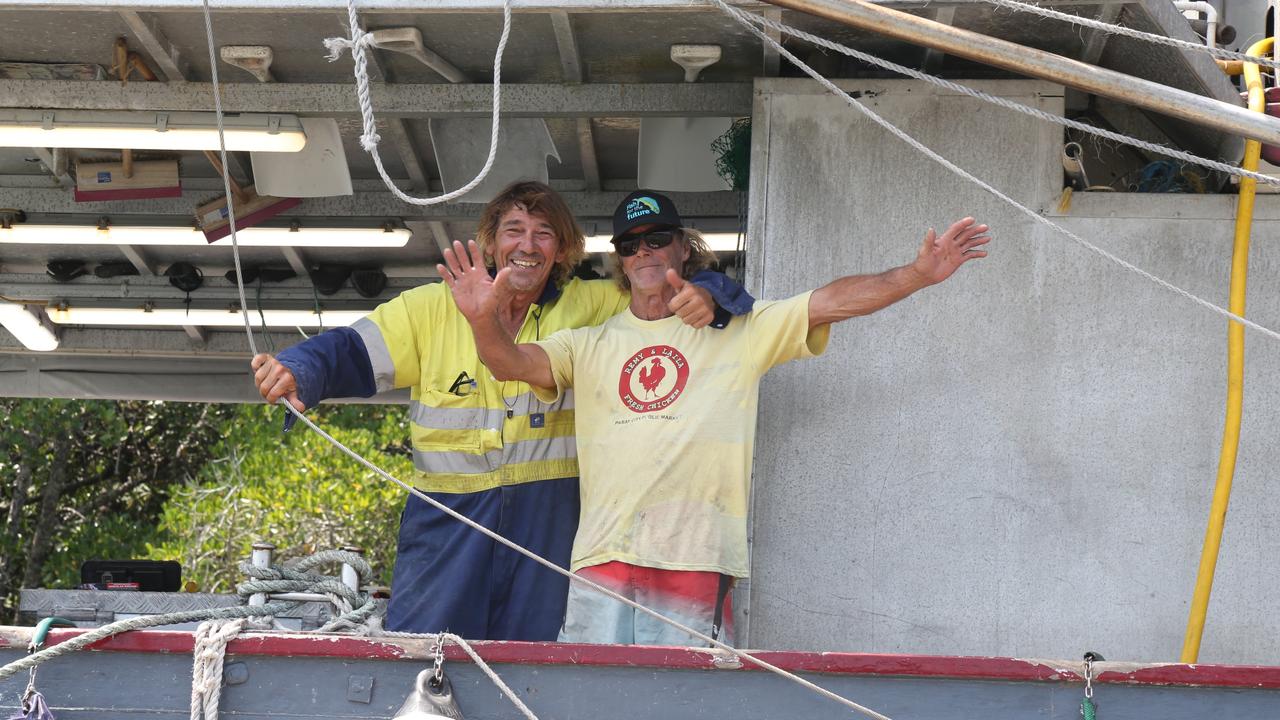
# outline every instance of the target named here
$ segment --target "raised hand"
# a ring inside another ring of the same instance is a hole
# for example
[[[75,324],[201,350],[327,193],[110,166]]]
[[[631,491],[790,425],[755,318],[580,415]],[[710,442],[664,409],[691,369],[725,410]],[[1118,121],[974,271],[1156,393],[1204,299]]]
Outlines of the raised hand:
[[[268,354],[257,354],[251,361],[251,367],[255,372],[255,382],[262,397],[269,403],[274,404],[283,396],[299,413],[305,411],[305,407],[298,397],[295,378],[290,370],[272,356]]]
[[[675,289],[676,295],[668,302],[668,308],[686,324],[694,328],[706,327],[714,318],[715,304],[709,292],[705,289],[683,280],[674,269],[668,268],[666,275],[667,282]]]
[[[441,277],[451,290],[456,304],[464,316],[472,323],[481,318],[495,316],[501,303],[513,294],[508,277],[511,270],[504,268],[491,278],[484,262],[482,252],[473,240],[468,242],[469,248],[464,248],[461,242],[454,240],[452,248],[446,248],[443,252],[445,263],[436,265]]]
[[[934,284],[947,279],[964,263],[973,259],[986,257],[987,253],[982,247],[992,239],[986,233],[989,228],[984,224],[977,224],[973,217],[966,217],[954,223],[940,236],[931,228],[926,235],[917,257],[911,267],[928,284]]]

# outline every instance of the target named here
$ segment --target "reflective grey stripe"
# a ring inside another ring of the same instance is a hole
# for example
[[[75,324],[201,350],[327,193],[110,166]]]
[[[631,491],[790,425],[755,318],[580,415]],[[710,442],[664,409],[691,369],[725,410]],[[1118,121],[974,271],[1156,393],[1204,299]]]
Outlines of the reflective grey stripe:
[[[358,320],[350,326],[358,333],[363,340],[373,373],[378,392],[383,392],[394,389],[395,373],[395,368],[380,329],[373,321],[366,317]]]
[[[412,401],[410,407],[410,421],[423,428],[445,430],[481,429],[500,430],[505,411],[483,408],[441,408],[424,405],[417,401]]]
[[[507,409],[475,408],[442,408],[429,406],[414,400],[410,405],[410,420],[418,426],[429,429],[450,430],[477,429],[500,430]],[[506,400],[515,418],[525,417],[534,412],[547,413],[573,409],[573,397],[572,390],[567,390],[557,402],[549,404],[538,401],[532,392],[523,393],[510,400]]]
[[[572,436],[523,441],[507,445],[503,450],[506,454],[504,458],[505,463],[521,463],[548,460],[576,459],[576,438]]]
[[[497,453],[500,459],[500,450],[481,455],[458,452],[432,452],[413,449],[413,460],[416,469],[425,473],[480,474],[491,472],[494,468],[491,464],[490,457]]]
[[[426,473],[481,474],[494,471],[503,464],[524,463],[536,461],[572,459],[577,458],[575,438],[571,436],[531,440],[510,444],[503,448],[493,450],[481,455],[458,452],[435,452],[413,449],[413,458],[416,469]]]

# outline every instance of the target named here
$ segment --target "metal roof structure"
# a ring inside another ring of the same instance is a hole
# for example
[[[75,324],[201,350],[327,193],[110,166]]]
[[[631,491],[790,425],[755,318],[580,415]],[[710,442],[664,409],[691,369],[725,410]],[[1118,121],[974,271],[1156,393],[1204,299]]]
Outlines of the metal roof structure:
[[[549,160],[548,180],[565,195],[588,234],[605,233],[615,203],[636,186],[639,125],[644,117],[745,117],[751,112],[753,78],[798,73],[716,7],[696,0],[522,0],[517,3],[503,70],[503,116],[544,118],[560,160]],[[323,39],[346,35],[346,4],[332,0],[222,0],[211,11],[217,45],[269,45],[274,53],[270,84],[224,62],[218,68],[224,112],[284,113],[337,119],[354,194],[304,200],[275,221],[303,226],[402,223],[413,235],[399,248],[243,247],[243,264],[293,269],[297,278],[250,288],[250,303],[267,307],[366,310],[404,289],[435,280],[442,242],[470,237],[481,205],[461,202],[421,208],[403,203],[386,190],[357,139],[361,131],[350,56],[327,62]],[[8,0],[0,3],[0,109],[179,112],[213,110],[212,76],[201,5],[190,0]],[[252,398],[243,370],[246,349],[243,328],[193,324],[183,327],[61,326],[58,350],[34,353],[0,329],[0,394],[54,397],[142,397],[212,400]],[[370,71],[386,168],[404,190],[435,195],[443,189],[428,124],[431,118],[488,117],[494,47],[501,28],[501,0],[375,1],[358,4],[365,29],[418,28],[426,45],[474,81],[455,85],[409,56],[372,49]],[[61,306],[228,309],[237,305],[235,286],[221,276],[232,266],[226,240],[210,246],[0,244],[0,296]],[[183,189],[180,198],[74,202],[74,166],[79,160],[120,157],[112,151],[0,148],[0,207],[56,222],[191,224],[195,207],[222,194],[221,179],[199,152],[159,153],[179,157]],[[893,1],[884,4],[921,16],[1239,104],[1235,89],[1210,59],[1004,11],[978,0]],[[1007,78],[1007,72],[758,2],[734,0],[735,5],[897,62],[953,78]],[[1140,136],[1234,161],[1240,140],[1100,100],[1093,105],[1113,125]],[[1187,21],[1163,0],[1105,3],[1062,0],[1058,9],[1184,39],[1197,40]],[[739,195],[728,191],[674,194],[684,216],[701,229],[733,232],[739,228]],[[365,298],[348,286],[329,296],[317,295],[306,273],[322,264],[381,269],[390,280],[379,297]],[[832,77],[883,77],[884,73],[784,37],[787,46]],[[157,82],[106,80],[115,42],[122,37],[158,75]],[[720,45],[722,57],[691,84],[670,57],[670,46],[679,43]],[[101,264],[127,262],[138,275],[56,281],[45,270],[55,260],[80,261],[88,271]],[[164,269],[181,260],[200,267],[206,282],[190,296],[170,284]],[[234,154],[231,175],[247,181],[253,169],[247,153]],[[300,335],[277,330],[264,340],[268,349],[290,344]]]

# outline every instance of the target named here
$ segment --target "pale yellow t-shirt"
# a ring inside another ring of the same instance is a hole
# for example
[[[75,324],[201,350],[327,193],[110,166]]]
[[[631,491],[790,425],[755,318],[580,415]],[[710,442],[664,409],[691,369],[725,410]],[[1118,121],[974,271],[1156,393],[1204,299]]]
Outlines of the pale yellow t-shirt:
[[[548,353],[557,388],[533,390],[543,402],[553,402],[564,389],[574,388],[577,445],[581,477],[581,519],[572,554],[572,570],[612,561],[665,569],[711,571],[739,577],[748,576],[746,526],[759,380],[771,367],[791,360],[818,355],[825,351],[830,325],[808,331],[809,292],[783,301],[756,303],[753,312],[733,319],[726,329],[691,329],[677,317],[644,322],[628,309],[599,326],[559,331],[538,343]]]

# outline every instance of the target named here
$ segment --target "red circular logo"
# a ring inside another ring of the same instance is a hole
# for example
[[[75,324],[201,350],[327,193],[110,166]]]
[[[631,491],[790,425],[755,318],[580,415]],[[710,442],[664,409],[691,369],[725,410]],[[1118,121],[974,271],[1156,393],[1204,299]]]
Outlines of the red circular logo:
[[[688,363],[683,355],[676,349],[666,345],[655,345],[643,349],[635,353],[625,362],[620,375],[619,386],[620,399],[627,408],[638,414],[662,410],[670,406],[683,394],[689,373]]]

